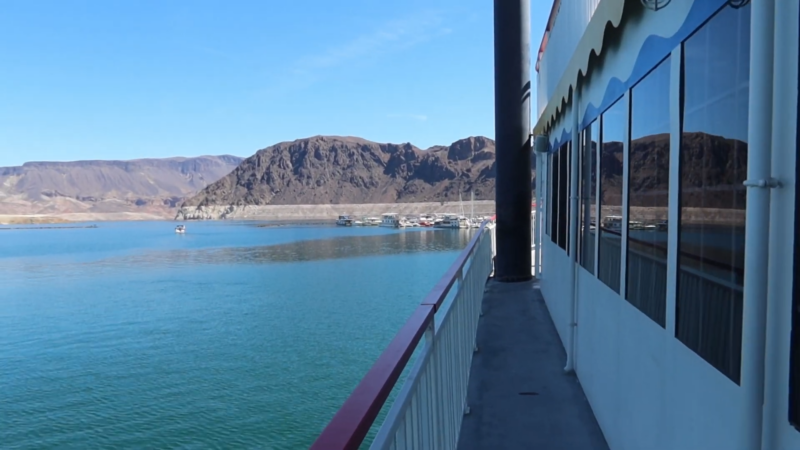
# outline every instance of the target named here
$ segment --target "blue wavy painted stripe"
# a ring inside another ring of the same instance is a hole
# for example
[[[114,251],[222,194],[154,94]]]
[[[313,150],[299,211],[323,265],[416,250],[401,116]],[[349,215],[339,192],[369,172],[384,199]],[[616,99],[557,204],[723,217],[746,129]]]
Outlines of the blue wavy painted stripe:
[[[601,103],[596,106],[592,103],[588,104],[581,120],[579,129],[583,129],[590,124],[621,97],[625,92],[639,81],[665,58],[680,44],[724,6],[728,0],[695,0],[684,22],[676,33],[672,36],[667,38],[654,35],[649,36],[644,42],[640,50],[631,73],[625,82],[615,77],[611,78],[607,86]]]
[[[559,138],[552,142],[548,150],[548,153],[555,153],[560,147],[562,145],[572,139],[571,132],[567,132],[565,128],[562,128],[562,132],[560,138]]]

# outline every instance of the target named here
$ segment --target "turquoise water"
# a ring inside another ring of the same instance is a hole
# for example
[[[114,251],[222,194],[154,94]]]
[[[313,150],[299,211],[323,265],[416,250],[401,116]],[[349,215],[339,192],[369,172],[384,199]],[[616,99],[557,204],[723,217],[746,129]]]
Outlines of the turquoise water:
[[[229,448],[299,449],[309,446],[427,292],[431,289],[472,235],[467,230],[402,230],[321,226],[256,226],[251,223],[189,223],[187,235],[175,235],[172,223],[101,223],[97,229],[0,230],[0,447],[10,449],[69,448]]]

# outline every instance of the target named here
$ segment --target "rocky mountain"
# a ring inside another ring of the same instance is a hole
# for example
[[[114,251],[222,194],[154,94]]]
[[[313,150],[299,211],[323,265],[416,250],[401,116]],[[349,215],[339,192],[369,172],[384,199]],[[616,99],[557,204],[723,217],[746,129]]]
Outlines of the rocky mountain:
[[[700,132],[687,132],[682,134],[681,151],[681,202],[684,207],[697,208],[744,209],[747,189],[742,184],[746,177],[748,144],[742,141]],[[657,134],[632,140],[630,177],[631,206],[667,207],[668,202],[669,166],[678,162],[669,160],[670,139],[668,134]],[[604,143],[600,156],[600,176],[605,184],[601,186],[604,204],[622,205],[623,147],[621,142]]]
[[[171,211],[186,198],[226,175],[238,166],[242,158],[228,155],[187,158],[145,159],[126,161],[29,162],[21,166],[0,168],[0,215],[91,213],[144,212],[170,216],[174,215]]]
[[[378,143],[355,137],[316,136],[310,138],[281,143],[265,148],[243,161],[238,168],[185,202],[183,208],[218,206],[317,204],[343,204],[448,201],[458,200],[459,193],[474,192],[476,200],[493,200],[495,189],[495,142],[485,137],[471,137],[457,141],[448,146],[437,146],[423,151],[409,143],[401,144]]]

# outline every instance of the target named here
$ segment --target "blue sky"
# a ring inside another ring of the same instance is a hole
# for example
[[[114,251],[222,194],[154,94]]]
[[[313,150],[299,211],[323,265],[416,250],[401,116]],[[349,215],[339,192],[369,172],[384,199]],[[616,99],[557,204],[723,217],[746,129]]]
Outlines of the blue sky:
[[[221,154],[248,155],[277,142],[317,135],[354,135],[382,142],[410,142],[423,148],[472,135],[493,136],[493,42],[492,1],[484,0],[343,0],[339,1],[197,0],[21,0],[4,2],[0,22],[0,166],[18,165],[26,161],[135,158]],[[539,45],[552,1],[531,0],[533,52]]]

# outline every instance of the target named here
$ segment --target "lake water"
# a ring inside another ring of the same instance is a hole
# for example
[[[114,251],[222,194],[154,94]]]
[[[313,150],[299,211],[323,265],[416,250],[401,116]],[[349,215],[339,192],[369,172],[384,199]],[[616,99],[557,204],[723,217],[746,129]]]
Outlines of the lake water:
[[[252,223],[189,223],[187,235],[176,235],[169,222],[154,223],[101,223],[97,229],[0,230],[0,447],[7,449],[74,448],[238,448],[295,449],[308,447],[418,304],[469,241],[471,231],[417,229],[347,228],[328,226],[256,226]]]

